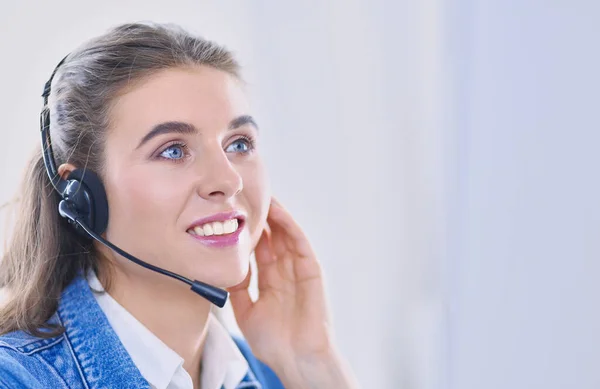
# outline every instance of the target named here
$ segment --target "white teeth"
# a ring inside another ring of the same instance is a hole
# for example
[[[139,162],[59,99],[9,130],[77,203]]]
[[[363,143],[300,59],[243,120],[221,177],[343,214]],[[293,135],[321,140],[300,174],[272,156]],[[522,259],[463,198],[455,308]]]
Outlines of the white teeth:
[[[235,231],[236,229],[233,223],[233,220],[227,220],[227,221],[223,223],[224,234],[225,233],[231,233]]]
[[[211,223],[208,223],[203,226],[204,234],[206,236],[212,236],[214,233],[213,228]]]
[[[224,222],[216,222],[208,223],[202,226],[197,226],[189,230],[189,232],[199,236],[205,236],[220,235],[229,234],[234,232],[239,228],[239,224],[237,219],[231,219]]]

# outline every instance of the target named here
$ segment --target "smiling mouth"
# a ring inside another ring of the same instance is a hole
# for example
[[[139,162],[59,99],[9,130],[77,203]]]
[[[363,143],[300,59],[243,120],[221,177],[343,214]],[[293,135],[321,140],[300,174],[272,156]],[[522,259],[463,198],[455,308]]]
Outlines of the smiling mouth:
[[[243,219],[233,218],[223,221],[218,221],[210,222],[200,225],[194,227],[187,230],[188,233],[197,237],[211,237],[226,236],[234,234],[242,228],[244,223]]]

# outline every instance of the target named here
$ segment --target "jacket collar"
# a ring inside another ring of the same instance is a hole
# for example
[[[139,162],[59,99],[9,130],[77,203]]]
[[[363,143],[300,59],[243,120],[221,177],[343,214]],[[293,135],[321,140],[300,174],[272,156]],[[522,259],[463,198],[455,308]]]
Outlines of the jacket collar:
[[[92,389],[99,388],[110,388],[133,387],[143,389],[150,389],[150,386],[141,374],[110,324],[107,318],[95,299],[86,278],[79,274],[62,292],[56,315],[60,324],[65,327],[64,337],[79,368],[79,372],[86,383],[86,388]],[[262,386],[249,365],[247,373],[237,388],[258,389]],[[242,340],[234,338],[236,344],[246,359],[251,357],[251,352]]]
[[[80,274],[64,289],[57,311],[59,318],[66,330],[65,337],[80,368],[80,373],[90,389],[110,387],[126,387],[149,388],[149,385],[137,368],[110,325],[106,317],[95,300],[85,277]]]

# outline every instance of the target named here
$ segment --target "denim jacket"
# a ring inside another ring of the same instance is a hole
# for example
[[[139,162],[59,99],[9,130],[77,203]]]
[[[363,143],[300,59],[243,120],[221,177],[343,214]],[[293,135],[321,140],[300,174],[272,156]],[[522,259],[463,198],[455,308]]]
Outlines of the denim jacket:
[[[21,331],[16,331],[0,336],[0,389],[35,388],[70,389],[113,388],[150,388],[148,382],[144,379],[110,325],[106,317],[94,297],[84,276],[78,276],[62,293],[56,312],[48,322],[63,325],[66,330],[62,335],[47,339],[32,336]],[[233,337],[240,350],[248,362],[249,371],[237,388],[242,389],[260,388],[265,389],[280,389],[284,387],[272,370],[254,357],[247,343],[241,339]]]

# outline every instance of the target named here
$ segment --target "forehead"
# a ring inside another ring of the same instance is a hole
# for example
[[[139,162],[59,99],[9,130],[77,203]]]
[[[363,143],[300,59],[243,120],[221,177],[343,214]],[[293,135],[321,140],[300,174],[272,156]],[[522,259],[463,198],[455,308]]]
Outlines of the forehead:
[[[165,69],[153,74],[132,87],[115,99],[111,108],[111,120],[113,128],[127,127],[128,131],[136,129],[146,131],[156,123],[175,120],[189,122],[201,128],[220,126],[229,122],[232,118],[248,113],[249,108],[247,99],[240,81],[228,73],[206,66],[195,66],[197,67]]]

